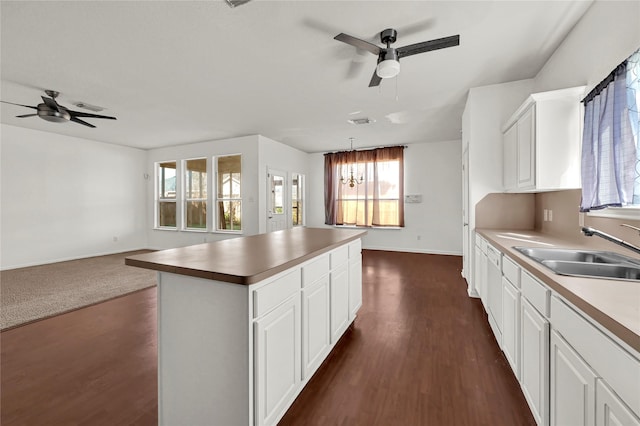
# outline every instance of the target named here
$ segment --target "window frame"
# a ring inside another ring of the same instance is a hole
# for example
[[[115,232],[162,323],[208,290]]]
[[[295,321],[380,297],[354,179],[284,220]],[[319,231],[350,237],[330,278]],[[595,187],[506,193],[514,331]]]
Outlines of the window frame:
[[[211,229],[211,232],[229,234],[244,234],[244,228],[243,224],[244,220],[244,212],[242,199],[243,189],[243,175],[244,161],[242,153],[234,153],[232,154],[227,154],[217,155],[213,157],[213,166],[214,170],[212,174],[212,179],[215,179],[215,189],[215,194],[211,197],[214,201],[214,207],[211,209],[214,211]],[[219,158],[236,156],[240,157],[240,193],[238,198],[231,198],[219,197],[220,192],[219,187]],[[224,201],[233,202],[239,202],[240,208],[240,230],[228,229],[220,229],[219,226],[220,222],[219,203]]]
[[[210,205],[209,201],[210,197],[209,168],[209,161],[208,157],[195,157],[181,160],[182,175],[182,192],[181,196],[182,216],[182,225],[181,230],[192,232],[209,232],[210,228],[209,221],[209,215]],[[205,160],[205,177],[204,181],[206,188],[204,192],[205,198],[190,198],[187,189],[187,185],[189,185],[189,180],[186,175],[191,171],[187,168],[187,163],[194,160]],[[187,223],[188,219],[188,213],[187,203],[196,201],[194,202],[204,201],[205,205],[205,228],[189,227]]]
[[[155,179],[154,192],[155,192],[154,196],[155,200],[154,218],[155,229],[170,230],[178,230],[179,216],[178,205],[179,169],[178,171],[179,160],[166,160],[155,162],[154,167],[155,170],[154,175]],[[174,198],[161,197],[161,181],[165,182],[164,173],[162,180],[160,174],[162,169],[167,169],[161,165],[169,163],[175,163],[175,180],[176,178]],[[161,212],[160,203],[171,203],[175,204],[175,226],[171,226],[161,225],[160,220],[160,210]]]

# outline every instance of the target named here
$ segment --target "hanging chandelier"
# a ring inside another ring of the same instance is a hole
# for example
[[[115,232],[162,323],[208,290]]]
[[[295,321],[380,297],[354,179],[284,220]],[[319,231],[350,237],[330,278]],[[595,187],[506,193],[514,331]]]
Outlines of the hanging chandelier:
[[[363,176],[361,175],[359,179],[355,177],[354,169],[354,165],[350,163],[349,168],[350,169],[348,178],[345,178],[343,174],[340,179],[341,183],[344,185],[348,184],[350,188],[354,188],[357,183],[359,185],[363,183]],[[350,146],[350,152],[353,152],[353,137],[349,138],[351,143]],[[356,164],[357,167],[357,161]]]

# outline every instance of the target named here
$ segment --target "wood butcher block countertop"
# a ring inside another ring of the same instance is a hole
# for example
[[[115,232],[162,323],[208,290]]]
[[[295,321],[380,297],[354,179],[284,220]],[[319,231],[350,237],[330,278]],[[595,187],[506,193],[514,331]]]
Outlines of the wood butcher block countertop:
[[[269,233],[237,238],[132,256],[125,259],[126,265],[195,277],[246,285],[258,282],[346,243],[357,239],[364,235],[367,231],[341,229],[307,228],[300,227]]]
[[[582,249],[593,250],[593,248],[583,247],[535,231],[511,230],[475,229],[480,235],[527,271],[584,312],[603,327],[640,353],[640,282],[592,278],[577,277],[558,275],[513,249],[514,246]],[[634,257],[632,253],[621,248],[609,250]]]

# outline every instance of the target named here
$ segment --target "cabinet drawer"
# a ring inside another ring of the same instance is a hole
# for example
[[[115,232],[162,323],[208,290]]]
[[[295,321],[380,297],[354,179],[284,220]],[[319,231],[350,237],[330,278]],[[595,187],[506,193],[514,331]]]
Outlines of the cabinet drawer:
[[[550,317],[550,290],[526,272],[522,270],[520,279],[522,294],[540,313],[546,317]]]
[[[361,253],[361,240],[359,239],[353,242],[352,242],[348,245],[349,253],[349,259],[353,260],[359,258],[359,257]]]
[[[332,270],[339,266],[347,262],[349,258],[349,249],[348,245],[344,245],[330,252],[330,265]]]
[[[507,257],[503,256],[502,268],[502,272],[504,276],[508,279],[511,284],[520,289],[520,268],[517,264]]]
[[[328,274],[329,270],[329,255],[323,255],[319,258],[309,263],[302,267],[302,283],[303,287],[311,285],[323,276]]]
[[[257,318],[267,313],[275,307],[286,300],[291,295],[300,290],[300,269],[297,269],[265,285],[254,291],[253,296],[254,310],[254,318]]]
[[[633,356],[590,323],[579,313],[554,295],[551,299],[551,311],[553,328],[559,332],[564,338],[580,355],[599,376],[603,378],[635,413],[640,417],[640,359]]]

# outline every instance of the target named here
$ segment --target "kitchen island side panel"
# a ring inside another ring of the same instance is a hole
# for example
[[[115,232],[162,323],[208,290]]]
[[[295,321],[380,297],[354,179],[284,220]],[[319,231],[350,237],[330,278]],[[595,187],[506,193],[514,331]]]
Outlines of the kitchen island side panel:
[[[252,416],[253,395],[250,386],[250,355],[253,349],[250,340],[249,308],[248,286],[161,272],[158,275],[158,359],[159,425],[248,425]]]

